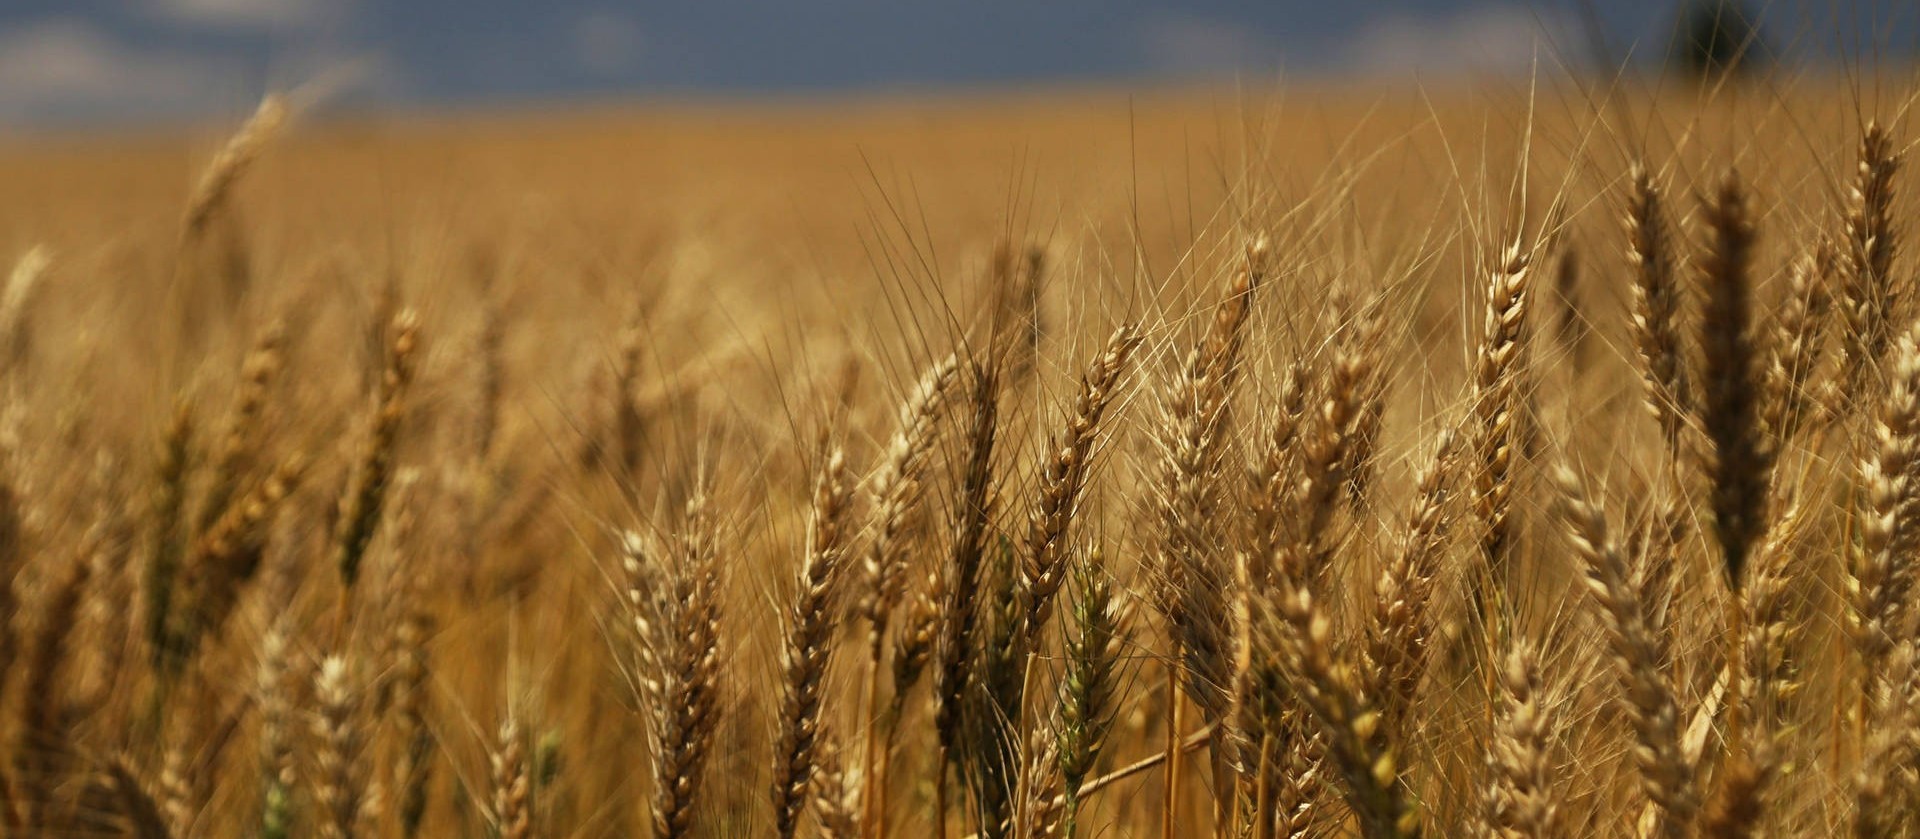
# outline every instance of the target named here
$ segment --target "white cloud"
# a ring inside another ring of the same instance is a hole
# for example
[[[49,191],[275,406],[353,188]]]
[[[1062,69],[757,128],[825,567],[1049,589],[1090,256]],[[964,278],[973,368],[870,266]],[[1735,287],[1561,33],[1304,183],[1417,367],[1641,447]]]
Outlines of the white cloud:
[[[188,52],[144,48],[117,40],[83,21],[54,17],[0,33],[0,116],[10,119],[116,116],[185,115],[245,107],[245,97],[217,61]]]
[[[1428,75],[1456,75],[1479,72],[1509,73],[1526,71],[1538,58],[1542,64],[1551,64],[1551,48],[1542,33],[1542,21],[1537,11],[1521,6],[1495,5],[1468,9],[1439,19],[1396,14],[1377,20],[1362,30],[1338,57],[1337,70],[1364,76],[1405,76],[1416,72]]]
[[[349,3],[344,0],[215,0],[154,0],[152,11],[165,20],[210,28],[232,30],[262,30],[304,28],[325,23],[344,10]]]
[[[582,15],[573,25],[572,40],[576,59],[581,69],[597,75],[608,76],[618,75],[632,69],[643,55],[646,44],[639,26],[630,16],[608,10],[595,10]]]
[[[1140,29],[1141,47],[1149,67],[1158,72],[1178,76],[1219,77],[1252,70],[1270,69],[1276,62],[1276,52],[1271,44],[1242,25],[1191,17],[1164,17],[1148,21]]]

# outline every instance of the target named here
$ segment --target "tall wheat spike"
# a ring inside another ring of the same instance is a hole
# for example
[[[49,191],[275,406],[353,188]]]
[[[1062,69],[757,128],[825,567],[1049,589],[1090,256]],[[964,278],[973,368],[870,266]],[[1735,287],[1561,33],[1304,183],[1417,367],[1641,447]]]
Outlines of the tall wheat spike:
[[[1859,482],[1864,498],[1858,523],[1859,543],[1846,584],[1853,644],[1863,666],[1865,696],[1871,699],[1880,693],[1879,684],[1887,670],[1886,659],[1899,646],[1915,637],[1908,619],[1914,572],[1912,554],[1920,535],[1912,509],[1920,496],[1920,477],[1914,473],[1920,466],[1920,326],[1902,335],[1895,345],[1884,400],[1875,422],[1866,455],[1858,466]]]
[[[525,738],[516,719],[510,713],[499,727],[496,749],[488,756],[492,771],[492,814],[500,839],[532,839],[531,787]]]
[[[815,484],[797,596],[788,614],[783,661],[782,695],[774,760],[773,798],[776,834],[787,839],[796,833],[816,767],[814,762],[827,665],[832,648],[835,617],[833,600],[849,535],[848,518],[852,489],[843,452],[835,446],[823,454]]]
[[[1847,330],[1843,342],[1842,392],[1854,400],[1872,400],[1876,395],[1869,387],[1906,314],[1902,290],[1891,270],[1897,247],[1893,223],[1894,178],[1901,164],[1901,156],[1894,149],[1891,135],[1876,123],[1869,123],[1861,136],[1856,173],[1845,204],[1846,268],[1840,288]]]
[[[260,661],[256,674],[256,689],[260,715],[262,794],[260,836],[264,839],[288,839],[294,831],[294,809],[292,800],[296,779],[291,733],[293,710],[287,684],[288,674],[289,638],[283,622],[276,621],[261,642]]]
[[[999,375],[997,368],[970,365],[971,393],[968,406],[970,414],[965,435],[965,457],[956,512],[958,517],[948,557],[940,575],[932,651],[933,663],[934,726],[938,744],[935,819],[938,834],[945,836],[945,799],[947,763],[961,754],[962,713],[972,676],[987,534],[993,515],[993,456],[998,429]]]
[[[1587,589],[1598,611],[1622,689],[1620,700],[1634,731],[1636,743],[1632,756],[1642,780],[1641,786],[1659,810],[1657,834],[1674,839],[1691,835],[1700,804],[1696,778],[1682,748],[1678,702],[1664,664],[1668,659],[1668,636],[1649,619],[1649,607],[1632,583],[1629,562],[1611,538],[1604,513],[1590,498],[1579,476],[1563,465],[1555,476],[1561,490],[1557,510],[1574,551],[1585,568]]]
[[[653,672],[647,673],[652,728],[654,781],[652,814],[654,835],[661,838],[686,836],[691,830],[708,754],[719,722],[723,647],[720,641],[720,556],[717,535],[706,492],[698,489],[688,502],[680,537],[664,559],[645,550],[639,534],[626,534],[625,559],[635,583],[634,597],[642,597],[638,584],[642,564],[664,564],[651,573],[658,590],[638,607],[643,610],[636,618]]]
[[[91,576],[91,557],[84,553],[72,561],[47,595],[47,603],[40,609],[41,621],[24,665],[23,699],[19,714],[19,740],[13,760],[17,785],[14,791],[25,803],[25,835],[57,835],[73,829],[60,818],[55,795],[75,748],[73,725],[65,710],[64,672],[68,665],[71,636]]]
[[[45,286],[43,279],[52,263],[49,250],[44,246],[37,245],[26,251],[15,263],[0,298],[0,360],[0,375],[12,378],[29,361],[34,341],[34,320],[31,316]]]
[[[1709,442],[1713,519],[1729,587],[1736,590],[1742,585],[1747,555],[1766,527],[1772,453],[1760,427],[1762,386],[1752,320],[1751,264],[1755,234],[1744,186],[1736,173],[1730,171],[1721,179],[1702,214],[1710,236],[1699,257],[1698,270],[1704,288],[1700,336],[1702,367],[1701,425]]]
[[[1182,689],[1210,724],[1225,719],[1230,707],[1229,687],[1233,684],[1229,593],[1232,577],[1223,554],[1225,532],[1212,514],[1224,500],[1223,478],[1230,432],[1231,402],[1241,365],[1241,353],[1256,294],[1269,268],[1266,240],[1260,238],[1249,245],[1242,265],[1232,275],[1205,338],[1189,352],[1182,369],[1165,385],[1159,400],[1160,414],[1155,428],[1158,460],[1150,508],[1157,530],[1154,602],[1169,629],[1172,652],[1167,691],[1170,714],[1165,737],[1169,764],[1165,773],[1163,839],[1171,838],[1177,818],[1181,760],[1176,745],[1182,720],[1178,689]]]
[[[1422,824],[1403,774],[1404,764],[1380,713],[1359,688],[1359,673],[1334,644],[1332,622],[1324,606],[1309,590],[1290,581],[1298,578],[1283,572],[1284,584],[1271,601],[1260,601],[1253,614],[1255,643],[1278,650],[1293,693],[1317,721],[1329,758],[1344,784],[1344,795],[1363,836],[1369,839],[1411,839],[1422,835]]]
[[[319,708],[314,723],[314,734],[318,742],[315,762],[314,799],[320,810],[320,834],[326,839],[350,839],[357,835],[364,796],[362,756],[364,733],[357,719],[359,698],[351,681],[350,666],[344,658],[329,655],[321,664],[316,677],[314,693]]]
[[[1526,641],[1514,641],[1499,672],[1502,695],[1489,755],[1494,777],[1487,794],[1485,819],[1489,836],[1501,839],[1539,839],[1562,835],[1558,822],[1556,794],[1553,788],[1551,703],[1546,691],[1537,654]]]
[[[1483,529],[1482,552],[1497,585],[1502,579],[1512,541],[1512,498],[1521,430],[1518,426],[1524,411],[1522,385],[1525,376],[1527,325],[1531,296],[1531,258],[1517,239],[1504,246],[1496,263],[1490,267],[1485,318],[1476,362],[1472,406],[1474,416],[1476,465],[1473,486],[1473,501]],[[1482,603],[1483,617],[1488,607]]]
[[[188,199],[184,223],[185,234],[190,238],[202,235],[209,224],[227,204],[234,186],[272,139],[280,132],[288,118],[289,110],[285,99],[278,95],[269,95],[263,98],[255,112],[229,140],[207,165]]]
[[[864,580],[858,606],[869,627],[867,687],[868,721],[860,779],[862,783],[860,823],[878,836],[885,836],[887,779],[882,751],[898,715],[883,721],[879,694],[890,623],[909,568],[910,551],[915,543],[911,531],[923,508],[925,480],[939,436],[941,417],[959,372],[959,356],[949,355],[929,367],[900,409],[895,432],[872,484],[874,511],[870,529],[872,534],[860,568]],[[918,601],[920,618],[930,619],[933,613],[928,603]],[[931,627],[930,621],[923,620],[905,634]],[[896,679],[896,694],[906,688]]]
[[[1435,621],[1428,605],[1433,598],[1453,513],[1449,508],[1451,468],[1456,446],[1454,430],[1443,430],[1431,460],[1415,479],[1415,493],[1405,521],[1403,542],[1380,572],[1374,584],[1374,606],[1365,630],[1369,693],[1380,704],[1390,723],[1398,730],[1404,716],[1414,709],[1416,697],[1427,662]]]
[[[1053,437],[1041,469],[1037,498],[1029,522],[1021,569],[1025,614],[1023,622],[1026,649],[1034,649],[1050,616],[1049,605],[1065,579],[1072,524],[1089,477],[1105,413],[1119,394],[1118,386],[1133,353],[1143,340],[1137,327],[1130,323],[1118,327],[1080,377],[1079,391],[1064,433]]]
[[[1763,428],[1772,434],[1776,446],[1783,446],[1795,438],[1814,409],[1827,410],[1827,403],[1837,398],[1837,392],[1828,394],[1833,379],[1821,377],[1832,302],[1833,255],[1831,247],[1823,242],[1795,261],[1789,275],[1789,288],[1775,319],[1771,351],[1765,375],[1766,396],[1763,402]]]
[[[1096,550],[1073,568],[1072,630],[1064,643],[1065,668],[1059,685],[1057,748],[1063,794],[1062,835],[1073,836],[1081,803],[1080,792],[1099,761],[1118,709],[1115,704],[1121,690],[1121,657],[1130,639],[1129,614],[1117,599],[1102,555]]]
[[[350,593],[358,577],[361,561],[372,542],[381,521],[387,487],[393,472],[393,459],[406,406],[407,393],[414,376],[418,346],[418,316],[410,311],[402,311],[395,319],[370,431],[361,453],[352,484],[340,503],[339,527],[335,540],[335,562],[346,593]],[[343,593],[342,616],[347,602]]]

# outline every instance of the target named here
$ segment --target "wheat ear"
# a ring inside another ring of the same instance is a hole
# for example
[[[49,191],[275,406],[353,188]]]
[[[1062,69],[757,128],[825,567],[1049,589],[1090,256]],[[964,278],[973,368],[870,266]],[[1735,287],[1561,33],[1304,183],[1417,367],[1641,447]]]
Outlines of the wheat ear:
[[[1695,776],[1682,748],[1678,705],[1672,685],[1663,669],[1669,647],[1666,635],[1649,619],[1649,607],[1633,584],[1629,562],[1611,538],[1603,511],[1590,499],[1580,478],[1564,465],[1555,474],[1561,490],[1557,510],[1573,549],[1585,568],[1587,588],[1598,610],[1623,691],[1620,699],[1636,736],[1633,760],[1641,776],[1642,786],[1659,811],[1659,834],[1674,839],[1690,835],[1700,802]]]
[[[256,675],[256,689],[260,720],[262,795],[260,836],[264,839],[288,839],[294,831],[293,787],[296,781],[291,738],[292,704],[287,685],[289,638],[283,621],[276,620],[260,643],[260,661]]]
[[[849,535],[848,518],[852,490],[843,453],[837,446],[824,453],[815,484],[797,596],[787,616],[783,661],[782,698],[774,757],[773,794],[776,833],[783,839],[791,839],[797,830],[815,770],[814,758],[827,665],[831,653],[835,618],[833,600]]]
[[[1912,733],[1920,721],[1920,708],[1916,708],[1911,683],[1915,675],[1916,648],[1910,641],[1895,646],[1884,659],[1885,672],[1868,701],[1867,717],[1872,721],[1866,732],[1866,738],[1850,779],[1853,804],[1852,832],[1856,839],[1890,839],[1911,835],[1911,812],[1895,800],[1897,776],[1917,755]]]
[[[1161,394],[1156,439],[1159,460],[1151,512],[1157,524],[1155,603],[1170,631],[1172,646],[1167,684],[1168,723],[1162,837],[1172,839],[1178,817],[1181,757],[1175,746],[1180,735],[1182,687],[1210,724],[1224,719],[1232,702],[1227,690],[1233,682],[1229,593],[1232,576],[1221,556],[1223,533],[1213,514],[1223,500],[1224,470],[1231,425],[1231,400],[1241,365],[1241,352],[1256,292],[1268,271],[1266,243],[1263,238],[1252,243],[1216,307],[1211,328]]]
[[[1163,391],[1158,432],[1160,472],[1154,498],[1159,529],[1160,551],[1157,605],[1172,628],[1187,669],[1187,687],[1196,702],[1214,718],[1225,709],[1227,618],[1226,592],[1230,575],[1219,561],[1220,535],[1212,514],[1220,499],[1224,458],[1229,438],[1230,403],[1254,296],[1264,275],[1264,246],[1258,243],[1249,251],[1247,264],[1235,274],[1215,312],[1211,331],[1190,353],[1183,368]]]
[[[277,95],[269,95],[263,98],[255,112],[227,142],[207,165],[189,198],[183,226],[188,239],[200,236],[226,205],[234,186],[287,121],[288,109],[284,99]]]
[[[1876,395],[1869,386],[1891,344],[1904,309],[1900,288],[1891,270],[1897,244],[1893,222],[1893,179],[1901,163],[1889,133],[1875,122],[1864,129],[1860,144],[1856,174],[1847,197],[1844,221],[1846,248],[1841,296],[1847,329],[1842,345],[1841,391],[1851,400],[1872,401]]]
[[[356,719],[359,699],[350,681],[350,669],[347,660],[331,655],[322,662],[316,677],[314,695],[319,707],[314,723],[314,733],[318,743],[314,797],[321,811],[320,832],[323,839],[353,839],[357,832],[365,790],[362,781],[361,753],[365,736]]]
[[[203,532],[224,515],[259,440],[259,424],[273,383],[284,368],[289,331],[285,320],[276,320],[264,328],[242,363],[240,377],[215,456],[209,466],[211,474],[196,526]]]
[[[1025,603],[1024,631],[1026,649],[1034,650],[1050,616],[1049,605],[1064,580],[1071,525],[1087,482],[1106,411],[1119,394],[1118,386],[1132,355],[1142,340],[1136,325],[1125,323],[1112,333],[1100,354],[1087,367],[1080,379],[1079,391],[1066,430],[1053,438],[1042,467],[1035,506],[1031,513],[1021,571]]]
[[[823,730],[818,743],[816,761],[818,767],[812,789],[812,800],[820,839],[860,839],[864,834],[860,800],[862,785],[858,771],[847,769],[837,739],[830,727]]]
[[[1704,290],[1700,334],[1703,364],[1700,420],[1709,444],[1714,525],[1730,590],[1739,590],[1748,553],[1765,529],[1772,456],[1761,430],[1759,400],[1763,393],[1751,314],[1751,265],[1755,234],[1747,196],[1738,175],[1730,171],[1721,180],[1702,214],[1710,236],[1696,267]]]
[[[1553,769],[1550,751],[1554,722],[1537,653],[1527,641],[1514,639],[1499,672],[1500,702],[1489,756],[1493,777],[1486,799],[1487,835],[1499,839],[1544,839],[1561,835],[1558,823],[1558,806],[1552,786]]]
[[[418,317],[408,309],[395,317],[385,368],[381,378],[371,430],[361,452],[353,483],[341,501],[339,527],[335,537],[335,562],[343,584],[342,605],[343,626],[347,599],[358,577],[359,567],[381,521],[387,486],[393,471],[392,463],[406,406],[406,396],[414,376],[418,337]]]
[[[1065,642],[1065,667],[1059,686],[1058,752],[1064,800],[1063,833],[1071,837],[1078,816],[1082,788],[1098,762],[1107,735],[1112,726],[1120,687],[1121,655],[1129,641],[1128,612],[1116,598],[1102,554],[1096,549],[1073,568],[1072,630]]]
[[[19,742],[14,757],[15,775],[19,782],[14,791],[26,805],[24,835],[57,835],[72,831],[55,821],[54,795],[66,760],[72,755],[74,729],[62,701],[67,692],[62,686],[74,626],[90,579],[92,545],[86,545],[86,550],[69,564],[40,609],[40,623],[24,666],[24,696],[19,715]]]
[[[862,804],[861,824],[870,826],[876,836],[885,836],[887,786],[881,752],[882,712],[878,696],[893,606],[902,592],[911,544],[910,529],[923,508],[925,478],[939,434],[939,420],[958,373],[958,355],[949,355],[928,369],[902,407],[895,432],[882,465],[873,482],[874,509],[871,540],[860,569],[864,578],[859,608],[869,627],[867,686],[868,725],[861,779],[866,786],[860,796]],[[915,614],[922,619],[909,631],[918,631],[921,641],[930,637],[932,609],[928,607]],[[896,701],[906,686],[895,678]],[[924,664],[925,643],[921,645],[920,664]]]
[[[652,671],[648,674],[654,745],[653,831],[660,838],[687,836],[691,830],[704,767],[720,720],[719,683],[722,667],[719,554],[714,522],[705,490],[698,490],[688,502],[682,534],[665,566],[653,572],[661,584],[656,596],[639,606],[653,614],[635,616]],[[657,562],[636,533],[626,535],[626,562],[630,574],[637,579],[641,565]],[[635,579],[634,595],[639,596],[641,584]]]
[[[1255,643],[1278,651],[1293,693],[1318,722],[1331,762],[1344,782],[1347,801],[1363,835],[1369,839],[1412,839],[1421,835],[1421,823],[1409,791],[1399,755],[1380,713],[1360,690],[1358,671],[1334,645],[1331,616],[1307,588],[1292,583],[1293,575],[1282,573],[1284,582],[1271,601],[1259,601],[1253,614]]]
[[[177,645],[173,643],[172,632],[177,619],[172,614],[185,538],[183,513],[192,457],[193,417],[191,403],[181,397],[162,436],[148,508],[148,523],[146,568],[142,582],[147,641],[156,663],[164,672],[171,673],[179,660]],[[0,516],[11,515],[6,508],[0,506]]]
[[[531,784],[525,738],[516,719],[510,711],[499,727],[496,747],[489,756],[493,795],[492,814],[499,839],[532,839]]]
[[[130,763],[124,757],[114,757],[107,763],[106,771],[121,813],[127,818],[131,834],[138,839],[170,839],[174,835],[153,796],[147,791]]]
[[[33,345],[34,321],[31,314],[44,286],[42,281],[52,261],[46,246],[34,246],[17,260],[0,297],[0,353],[5,365],[0,365],[0,373],[11,375],[24,366],[31,357]]]
[[[1913,580],[1912,552],[1919,536],[1912,508],[1920,493],[1920,412],[1920,326],[1901,335],[1895,347],[1884,400],[1875,423],[1867,455],[1859,464],[1859,479],[1865,502],[1859,516],[1859,546],[1846,585],[1854,647],[1864,669],[1863,695],[1871,699],[1880,693],[1878,684],[1886,670],[1886,658],[1899,646],[1912,640],[1914,631],[1908,626],[1909,598]]]
[[[1683,434],[1694,403],[1689,366],[1681,341],[1685,294],[1676,279],[1674,249],[1661,190],[1644,164],[1635,164],[1631,176],[1632,183],[1624,222],[1627,236],[1626,259],[1633,272],[1631,333],[1640,360],[1646,405],[1660,429],[1672,461],[1679,463]]]
[[[958,519],[950,552],[940,576],[936,632],[931,653],[936,660],[933,678],[935,728],[938,744],[935,820],[940,835],[945,831],[946,764],[960,753],[962,712],[971,675],[986,538],[992,520],[993,478],[992,461],[998,426],[999,379],[997,369],[974,364],[969,368],[972,387],[966,439],[966,457],[956,512]]]
[[[1497,262],[1490,268],[1486,312],[1476,365],[1472,403],[1476,462],[1473,489],[1474,507],[1483,527],[1482,551],[1496,585],[1503,581],[1512,534],[1512,498],[1521,430],[1518,426],[1525,409],[1521,385],[1525,377],[1527,325],[1531,296],[1531,261],[1517,238],[1503,248]],[[1479,607],[1484,619],[1493,613],[1483,590]]]
[[[1369,663],[1369,695],[1374,697],[1395,729],[1412,709],[1426,666],[1434,621],[1428,612],[1453,516],[1449,508],[1451,468],[1455,450],[1455,433],[1450,429],[1443,431],[1429,463],[1416,478],[1414,498],[1407,515],[1401,545],[1381,571],[1374,585],[1374,604],[1366,630],[1366,652]]]
[[[1789,287],[1775,320],[1770,357],[1765,376],[1766,398],[1763,410],[1763,427],[1773,435],[1775,447],[1783,448],[1797,435],[1814,408],[1833,396],[1826,393],[1832,380],[1818,377],[1823,361],[1832,296],[1828,287],[1833,274],[1833,250],[1824,242],[1794,262],[1789,275]]]

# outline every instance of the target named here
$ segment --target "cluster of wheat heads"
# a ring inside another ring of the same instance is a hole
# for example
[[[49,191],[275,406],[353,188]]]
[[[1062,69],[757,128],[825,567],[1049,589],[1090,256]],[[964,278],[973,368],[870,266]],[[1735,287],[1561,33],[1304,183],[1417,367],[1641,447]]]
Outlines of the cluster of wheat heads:
[[[1001,246],[987,263],[980,312],[955,312],[949,338],[894,399],[863,398],[857,367],[814,394],[793,443],[744,458],[729,450],[765,444],[682,399],[681,378],[651,365],[655,299],[637,301],[568,428],[531,437],[503,432],[509,363],[513,341],[561,341],[566,331],[516,323],[485,289],[456,301],[420,301],[389,281],[357,313],[357,332],[316,353],[315,292],[299,289],[263,315],[250,292],[246,231],[228,196],[287,116],[273,99],[211,164],[182,221],[169,291],[187,333],[235,323],[232,340],[185,339],[165,362],[173,407],[129,440],[70,417],[34,421],[33,322],[49,254],[30,250],[0,296],[0,381],[10,401],[0,435],[0,686],[7,711],[0,816],[5,836],[765,835],[882,836],[1910,836],[1920,827],[1920,616],[1910,609],[1920,541],[1920,334],[1896,224],[1900,154],[1889,131],[1867,125],[1830,217],[1795,231],[1761,210],[1762,183],[1723,169],[1685,193],[1651,161],[1609,177],[1592,214],[1561,207],[1477,245],[1465,373],[1452,393],[1404,356],[1437,351],[1402,327],[1406,289],[1341,276],[1313,297],[1325,263],[1284,223],[1193,252],[1196,305],[1107,324],[1062,325],[1046,303],[1048,252]],[[1584,406],[1582,384],[1610,363],[1637,384],[1626,398]],[[470,331],[437,335],[421,305],[471,309]],[[1627,317],[1580,306],[1617,282]]]

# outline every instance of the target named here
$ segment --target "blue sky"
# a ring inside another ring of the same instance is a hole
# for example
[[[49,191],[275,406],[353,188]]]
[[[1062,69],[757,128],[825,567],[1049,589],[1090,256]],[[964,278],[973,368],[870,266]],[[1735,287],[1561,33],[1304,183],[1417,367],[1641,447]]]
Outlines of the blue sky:
[[[559,100],[886,91],[1094,82],[1124,84],[1238,78],[1353,76],[1405,79],[1524,71],[1537,47],[1548,62],[1587,47],[1570,39],[1584,16],[1579,0],[952,0],[551,0],[0,0],[0,125],[185,118],[245,111],[263,90],[320,81],[339,103],[361,109],[486,106]],[[1756,0],[1776,41],[1831,55],[1834,32],[1880,30],[1885,52],[1911,53],[1915,15],[1897,1]],[[1598,22],[1615,49],[1654,59],[1665,52],[1678,0],[1591,0]]]

